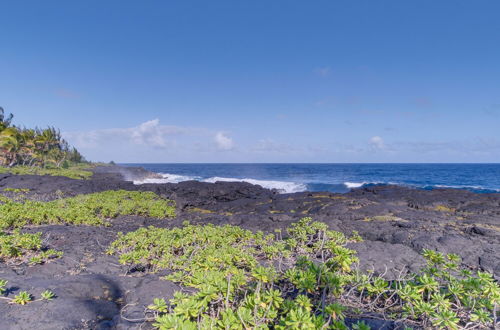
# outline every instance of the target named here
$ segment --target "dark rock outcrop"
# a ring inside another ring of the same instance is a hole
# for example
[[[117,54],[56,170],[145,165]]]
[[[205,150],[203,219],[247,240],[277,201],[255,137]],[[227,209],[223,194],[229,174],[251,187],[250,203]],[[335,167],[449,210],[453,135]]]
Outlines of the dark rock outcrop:
[[[122,217],[112,220],[112,227],[71,226],[55,225],[27,228],[29,232],[42,232],[48,246],[65,252],[62,258],[48,264],[33,266],[0,264],[0,278],[7,279],[16,291],[27,290],[37,295],[45,289],[51,289],[59,297],[50,303],[38,302],[21,307],[0,302],[0,329],[32,329],[34,323],[38,329],[138,329],[142,323],[144,307],[155,297],[170,297],[179,287],[175,284],[158,278],[163,274],[145,274],[118,264],[117,257],[106,255],[106,250],[119,231],[127,232],[149,225],[164,227],[180,226],[185,219],[195,223],[234,224],[253,231],[273,232],[277,228],[284,229],[302,217],[308,216],[328,224],[331,229],[350,235],[355,230],[364,238],[363,242],[350,244],[349,247],[357,251],[361,269],[369,269],[388,278],[395,278],[403,268],[413,272],[422,267],[424,261],[420,254],[423,248],[462,255],[466,267],[493,272],[498,279],[500,275],[500,194],[477,194],[461,190],[445,189],[427,191],[394,186],[376,186],[357,189],[345,194],[310,192],[282,194],[246,183],[219,182],[214,184],[191,181],[174,184],[151,184],[135,185],[130,181],[155,176],[144,169],[112,167],[97,168],[91,180],[75,180],[62,177],[0,175],[0,191],[7,187],[31,189],[27,196],[35,199],[46,200],[113,189],[151,191],[177,201],[178,216],[171,220],[159,220],[137,217]]]

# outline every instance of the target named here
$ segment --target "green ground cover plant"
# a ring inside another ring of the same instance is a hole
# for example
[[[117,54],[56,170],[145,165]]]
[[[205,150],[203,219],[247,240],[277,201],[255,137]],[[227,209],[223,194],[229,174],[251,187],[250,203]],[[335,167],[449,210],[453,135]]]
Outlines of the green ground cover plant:
[[[67,167],[46,167],[24,166],[18,165],[20,166],[6,167],[0,166],[0,174],[5,173],[10,173],[16,175],[43,175],[58,176],[62,176],[75,179],[88,179],[94,174],[90,171],[93,166],[90,164],[74,164]]]
[[[171,301],[156,297],[149,308],[154,326],[160,329],[345,329],[370,329],[363,320],[373,316],[374,312],[382,318],[392,319],[403,328],[407,326],[448,329],[495,328],[500,301],[500,288],[490,274],[482,272],[473,273],[460,268],[460,258],[455,255],[444,255],[434,251],[423,251],[429,265],[416,274],[401,274],[397,280],[387,281],[381,276],[360,272],[356,266],[357,259],[355,251],[347,248],[346,243],[359,241],[359,235],[347,237],[341,233],[329,230],[325,224],[304,218],[289,228],[285,240],[279,231],[272,235],[251,232],[234,226],[195,225],[185,224],[183,228],[163,229],[151,227],[120,235],[108,250],[109,254],[118,254],[121,263],[133,266],[139,265],[150,271],[169,270],[173,271],[166,278],[189,288],[175,293]],[[361,320],[356,323],[346,323],[347,318]]]
[[[55,224],[66,223],[80,225],[107,225],[106,219],[114,218],[120,215],[133,215],[157,218],[167,218],[175,216],[175,203],[159,196],[152,192],[143,192],[119,190],[115,191],[108,191],[59,199],[48,202],[33,201],[27,200],[23,202],[15,201],[4,197],[0,202],[0,229],[20,228],[29,225]]]
[[[3,191],[5,192],[9,192],[19,194],[24,194],[29,192],[30,190],[31,189],[23,188],[4,188]]]
[[[0,231],[0,262],[20,263],[39,264],[44,263],[52,259],[58,258],[62,256],[62,252],[51,249],[44,249],[41,237],[42,233],[29,234],[31,233],[22,233],[15,229],[12,233],[7,233]]]
[[[21,202],[27,199],[29,195],[30,189],[22,188],[4,188],[3,191],[0,191],[0,203],[3,203],[13,201]]]
[[[32,302],[43,301],[49,301],[57,297],[53,292],[49,290],[45,290],[45,291],[41,293],[40,298],[34,299],[33,295],[27,291],[21,291],[13,297],[9,297],[5,295],[10,291],[7,287],[8,281],[0,279],[0,300],[4,300],[11,304],[25,305]]]

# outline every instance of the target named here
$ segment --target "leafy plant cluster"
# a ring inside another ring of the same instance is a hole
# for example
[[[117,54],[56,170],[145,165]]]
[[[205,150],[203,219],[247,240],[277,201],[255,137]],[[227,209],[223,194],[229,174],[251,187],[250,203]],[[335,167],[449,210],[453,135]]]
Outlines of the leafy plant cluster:
[[[161,329],[206,329],[210,328],[239,329],[347,329],[346,318],[357,319],[372,317],[374,312],[381,317],[394,319],[401,325],[454,329],[463,328],[489,328],[496,323],[496,310],[500,302],[499,287],[490,274],[479,272],[475,275],[459,268],[459,259],[454,255],[445,255],[432,251],[425,251],[424,255],[430,265],[417,274],[403,274],[396,280],[388,281],[381,277],[359,271],[354,265],[358,260],[353,250],[346,248],[345,243],[359,241],[359,234],[348,238],[341,233],[329,230],[325,224],[303,218],[287,230],[288,238],[282,239],[280,231],[273,235],[252,232],[228,225],[218,227],[213,225],[198,226],[187,224],[182,228],[162,229],[151,227],[120,235],[110,248],[108,253],[119,254],[121,264],[139,265],[152,271],[173,270],[166,278],[193,289],[176,292],[169,302],[157,297],[149,307],[155,326]],[[354,329],[370,329],[366,323],[361,321],[348,325]]]
[[[157,313],[155,325],[161,329],[234,328],[310,328],[336,324],[341,327],[343,314],[334,319],[317,310],[314,280],[294,265],[303,265],[310,257],[323,261],[332,272],[340,275],[350,271],[350,264],[357,260],[353,251],[343,247],[347,242],[358,240],[358,235],[353,240],[340,233],[328,230],[325,224],[313,221],[309,218],[304,218],[288,230],[290,238],[286,240],[280,239],[281,233],[266,236],[261,232],[254,233],[232,225],[218,226],[211,225],[199,226],[187,224],[182,228],[164,229],[151,227],[120,235],[110,248],[109,253],[119,253],[121,264],[140,265],[153,271],[165,269],[174,270],[166,278],[198,290],[191,294],[177,292],[168,305],[164,299],[156,299],[150,308]],[[336,305],[327,304],[328,310],[337,308]]]
[[[8,283],[8,281],[0,279],[0,300],[5,300],[12,304],[26,305],[31,302],[42,301],[49,301],[57,297],[53,292],[49,290],[45,290],[45,291],[41,293],[40,298],[34,299],[33,295],[26,291],[21,291],[12,298],[5,295],[10,291],[6,286]]]
[[[74,179],[86,179],[90,178],[93,174],[90,170],[93,165],[84,163],[82,164],[73,164],[63,167],[56,167],[48,165],[46,167],[24,166],[20,165],[11,167],[0,167],[0,173],[10,173],[16,175],[43,175],[58,176],[62,176]]]
[[[21,202],[8,199],[1,200],[0,209],[0,229],[18,228],[28,225],[54,224],[63,223],[94,225],[106,225],[105,219],[114,218],[120,215],[131,215],[146,216],[156,218],[166,218],[175,216],[175,206],[174,202],[160,197],[152,192],[143,192],[119,190],[115,191],[108,191],[59,199],[50,202],[32,201],[28,200]]]
[[[0,202],[4,203],[10,201],[19,201],[19,202],[23,201],[27,199],[29,195],[30,189],[20,188],[4,188],[2,192],[0,194]]]
[[[44,263],[52,259],[61,257],[63,253],[52,249],[43,249],[43,243],[41,237],[42,233],[29,234],[31,233],[22,233],[18,230],[14,230],[12,233],[7,233],[0,231],[0,261],[5,262],[11,262],[22,263],[27,262],[30,264],[39,264]]]
[[[358,272],[349,285],[363,301],[359,306],[383,313],[398,319],[404,319],[411,323],[424,328],[455,329],[495,328],[498,324],[497,320],[498,308],[500,304],[500,288],[498,284],[490,273],[478,271],[474,274],[469,270],[460,267],[461,258],[455,254],[444,254],[434,251],[424,249],[423,254],[428,263],[427,267],[416,273],[400,277],[393,281],[387,281],[380,277],[374,277]]]
[[[4,188],[3,191],[5,192],[9,192],[19,194],[24,194],[29,192],[30,190],[31,189],[23,188]]]
[[[11,167],[15,165],[20,165],[44,167],[51,165],[57,167],[66,167],[72,164],[85,162],[85,160],[76,148],[70,146],[62,137],[59,130],[53,127],[49,127],[45,129],[35,128],[23,128],[12,125],[13,114],[6,115],[3,108],[0,107],[0,165]]]
[[[491,273],[478,271],[474,274],[469,270],[459,268],[461,257],[453,253],[445,255],[431,250],[424,250],[423,255],[429,264],[422,272],[406,283],[406,286],[399,289],[399,294],[407,303],[403,310],[405,315],[409,315],[414,318],[419,317],[426,321],[431,321],[432,325],[444,328],[453,329],[465,324],[465,328],[474,328],[479,325],[486,326],[490,325],[497,326],[497,312],[500,305],[500,288]],[[428,310],[430,306],[434,311]],[[425,327],[429,322],[424,322]]]

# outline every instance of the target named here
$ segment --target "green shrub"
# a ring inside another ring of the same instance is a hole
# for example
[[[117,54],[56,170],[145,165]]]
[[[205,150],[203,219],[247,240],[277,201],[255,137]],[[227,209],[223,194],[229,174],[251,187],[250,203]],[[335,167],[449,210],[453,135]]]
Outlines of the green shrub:
[[[153,227],[145,228],[126,234],[120,234],[108,251],[112,254],[121,254],[119,259],[122,264],[139,265],[151,270],[169,269],[175,271],[166,278],[198,290],[195,294],[176,293],[169,306],[163,299],[156,299],[150,308],[158,314],[154,326],[164,329],[183,328],[189,329],[204,328],[265,328],[271,325],[279,329],[319,327],[334,321],[340,322],[341,315],[337,315],[338,321],[321,313],[315,313],[314,307],[317,297],[308,297],[318,290],[317,276],[309,268],[323,272],[323,290],[329,290],[324,282],[327,278],[332,281],[344,278],[350,270],[350,264],[357,260],[354,252],[342,246],[351,241],[341,233],[328,230],[325,224],[313,221],[305,217],[289,230],[290,239],[283,240],[271,235],[265,235],[261,232],[254,233],[231,225],[219,226],[210,225],[198,226],[187,224],[182,228],[162,229]],[[293,287],[296,282],[299,295],[295,298],[287,297],[282,286]],[[325,264],[318,268],[308,259],[323,260]],[[341,308],[330,307],[329,311],[340,313]]]
[[[17,229],[12,233],[0,232],[0,261],[6,262],[6,261],[19,263],[20,262],[28,262],[31,264],[38,264],[46,262],[51,259],[60,257],[63,253],[52,249],[42,249],[42,244],[41,233],[32,234],[26,233],[20,233]]]
[[[456,329],[461,328],[494,328],[495,311],[500,303],[500,289],[490,274],[479,272],[474,275],[466,270],[461,270],[459,257],[426,250],[423,255],[429,262],[429,266],[415,274],[402,275],[396,280],[388,281],[371,273],[363,273],[351,266],[358,260],[353,250],[346,248],[345,244],[361,240],[358,233],[349,239],[341,233],[328,230],[324,224],[305,217],[288,229],[289,238],[281,240],[281,234],[265,235],[260,232],[255,233],[232,226],[197,226],[186,224],[183,228],[163,229],[151,227],[120,235],[110,248],[108,253],[120,255],[119,259],[122,264],[141,266],[151,271],[166,270],[173,272],[165,278],[196,289],[193,293],[177,292],[169,302],[157,297],[148,309],[155,314],[153,326],[163,329],[347,329],[344,318],[359,319],[372,317],[377,314],[381,317],[394,319],[400,327],[407,325],[426,328]],[[353,329],[370,329],[366,322],[360,321],[351,325]]]
[[[26,225],[56,224],[61,223],[96,225],[106,224],[105,219],[113,218],[122,215],[131,215],[146,216],[156,218],[166,218],[175,216],[175,207],[174,202],[160,197],[152,192],[140,192],[119,190],[117,191],[108,191],[60,199],[48,202],[27,201],[23,202],[18,202],[10,200],[1,200],[5,203],[0,205],[0,229],[22,227]]]
[[[93,166],[89,164],[74,164],[76,165],[60,168],[56,167],[52,168],[46,168],[38,167],[24,166],[4,167],[0,166],[0,173],[10,173],[16,175],[43,175],[58,176],[62,176],[75,179],[86,179],[90,178],[93,174],[90,170]]]

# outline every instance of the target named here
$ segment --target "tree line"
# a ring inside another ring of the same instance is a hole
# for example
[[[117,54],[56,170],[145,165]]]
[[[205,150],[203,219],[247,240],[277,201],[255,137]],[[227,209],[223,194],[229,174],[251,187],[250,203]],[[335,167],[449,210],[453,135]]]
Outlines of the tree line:
[[[26,128],[12,125],[13,114],[7,115],[2,107],[0,107],[0,165],[10,167],[18,165],[44,167],[66,167],[73,163],[80,163],[85,162],[84,157],[80,154],[76,148],[70,146],[67,141],[63,139],[59,130],[53,127],[49,127],[42,129],[37,127],[33,128]]]

